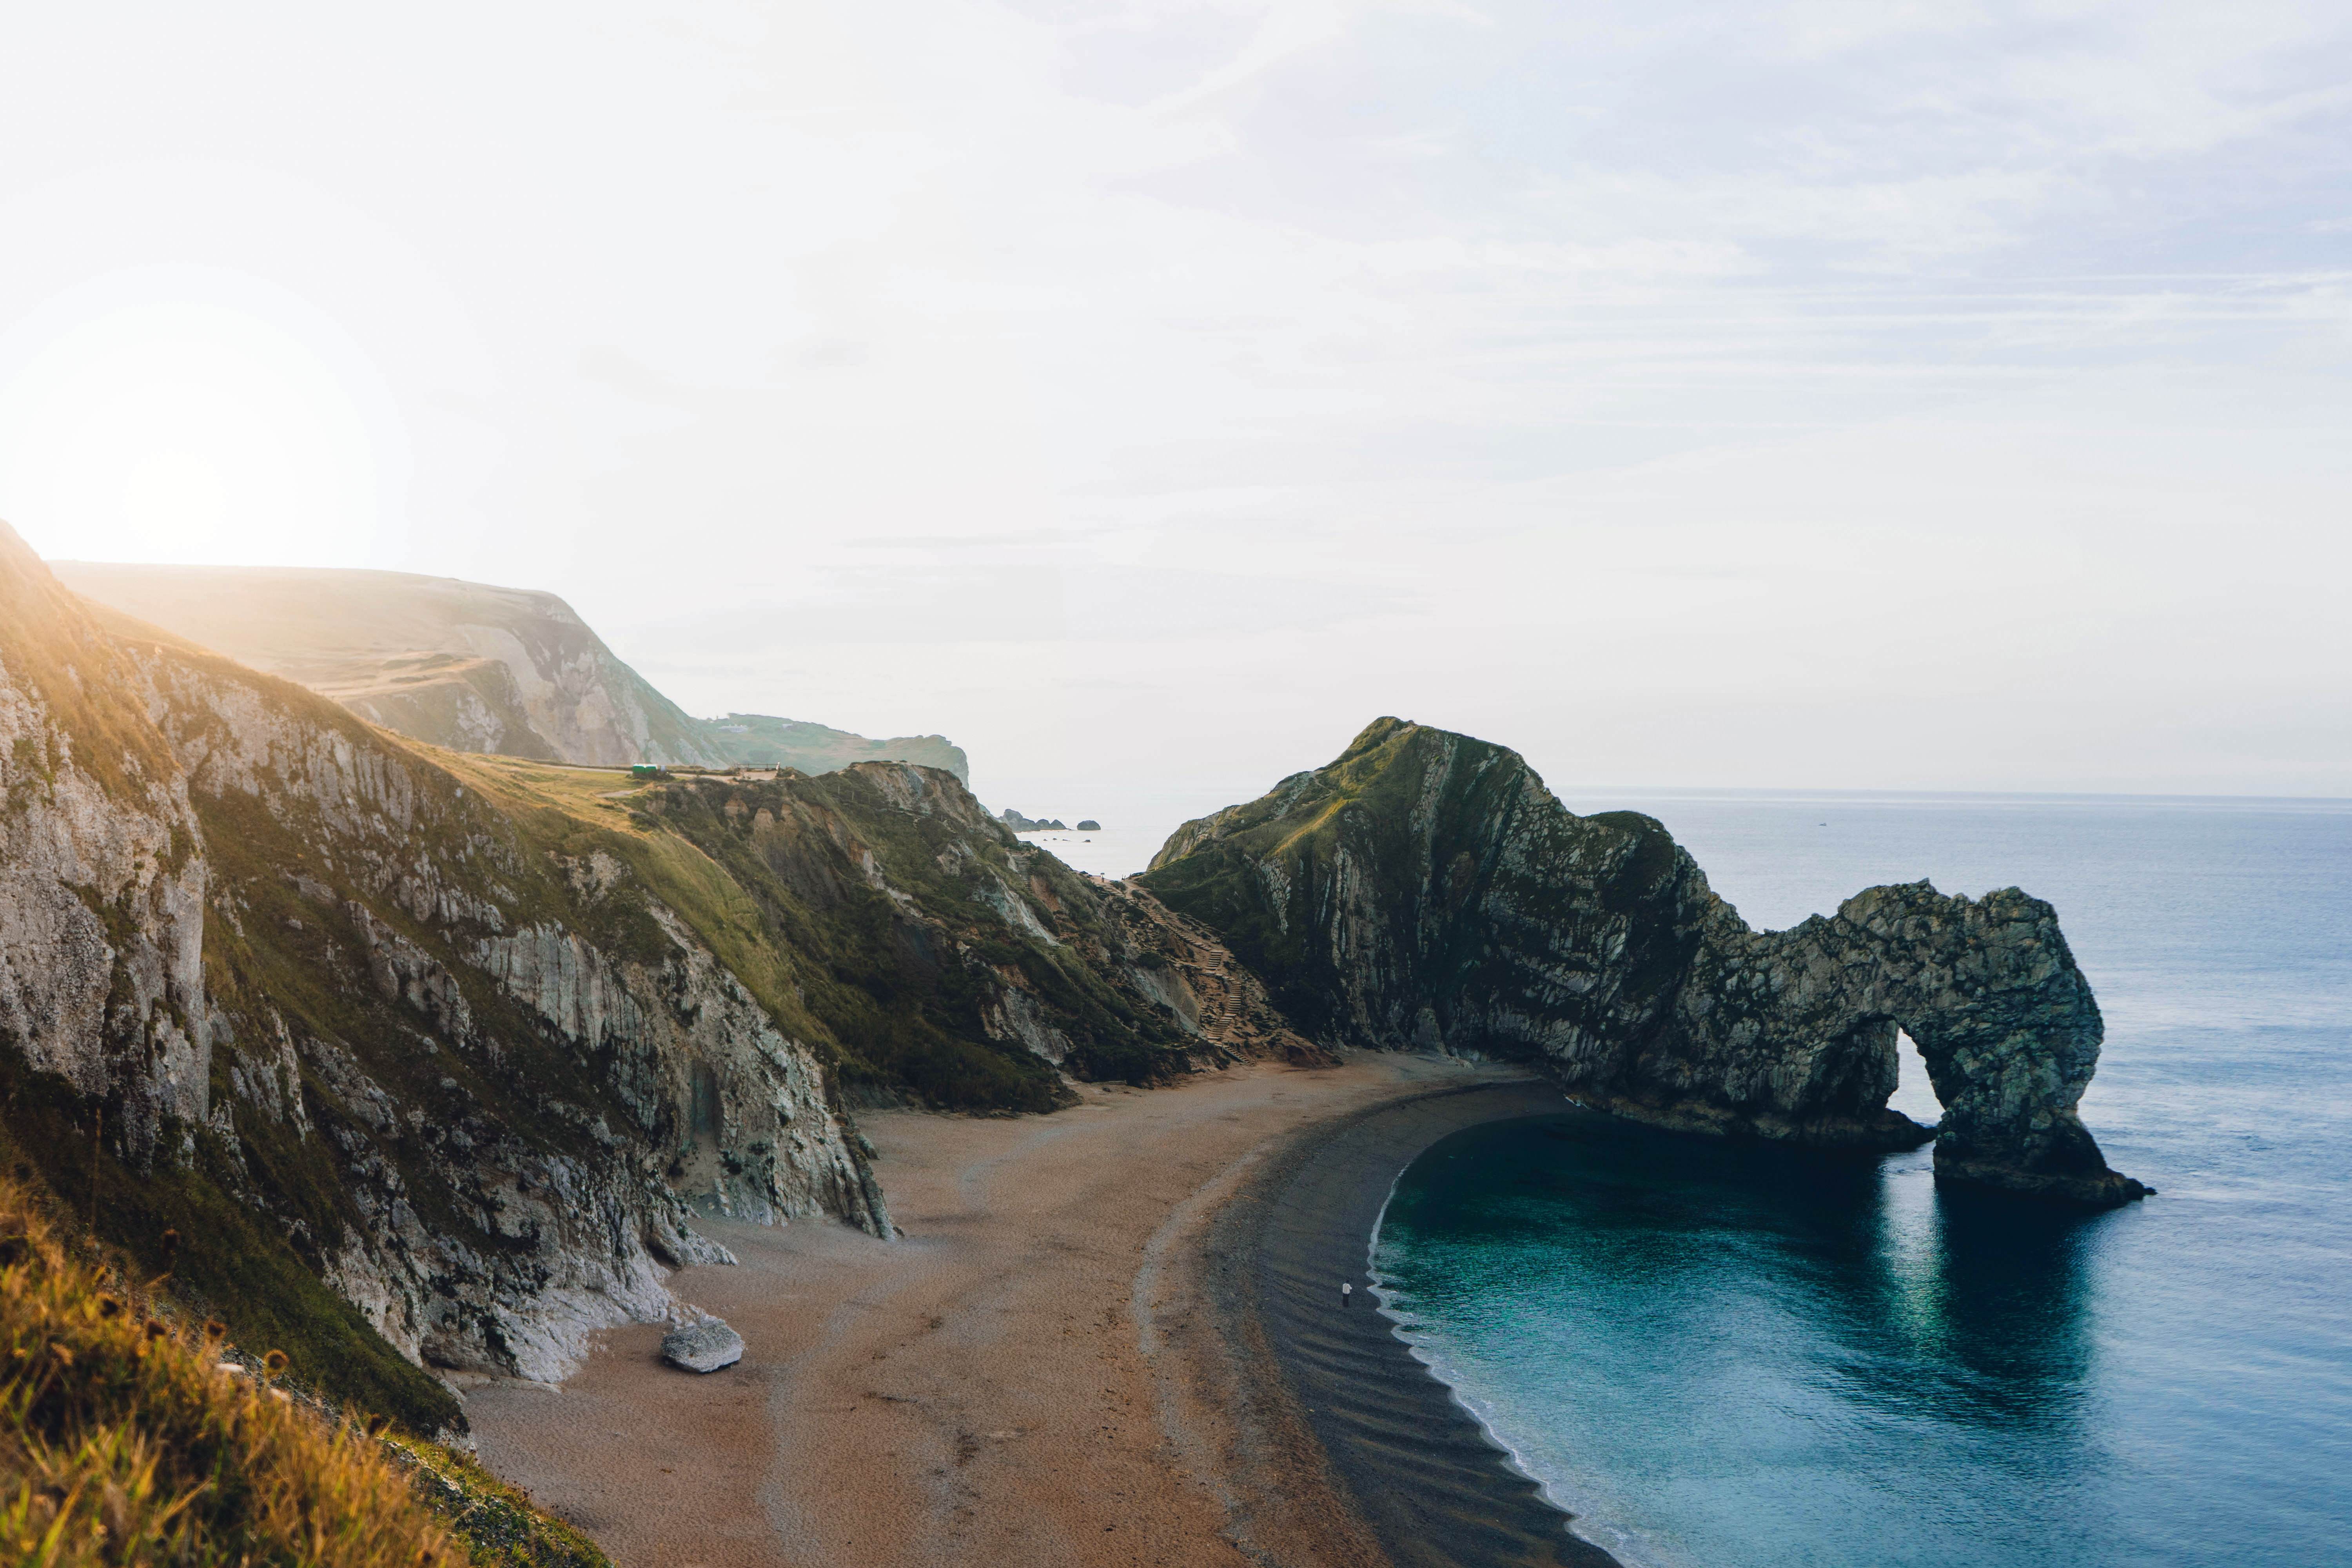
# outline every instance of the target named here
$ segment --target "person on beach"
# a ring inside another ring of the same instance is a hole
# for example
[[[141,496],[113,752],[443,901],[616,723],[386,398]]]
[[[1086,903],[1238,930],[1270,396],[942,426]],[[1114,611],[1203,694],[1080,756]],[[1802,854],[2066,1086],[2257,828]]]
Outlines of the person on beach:
[[[1349,1281],[1343,1281],[1339,1288],[1342,1308],[1351,1307],[1352,1283]]]

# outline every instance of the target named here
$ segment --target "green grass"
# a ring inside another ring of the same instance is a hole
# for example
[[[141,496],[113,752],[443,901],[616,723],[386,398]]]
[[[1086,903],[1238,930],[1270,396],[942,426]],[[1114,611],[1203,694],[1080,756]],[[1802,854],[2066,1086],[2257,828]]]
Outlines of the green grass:
[[[396,1433],[386,1436],[385,1446],[406,1469],[415,1492],[463,1541],[480,1568],[609,1568],[608,1560],[593,1541],[576,1528],[537,1510],[525,1491],[498,1479],[467,1455],[429,1442]]]
[[[101,1564],[279,1565],[295,1568],[402,1568],[463,1561],[473,1554],[425,1508],[400,1468],[357,1424],[329,1421],[257,1377],[223,1373],[219,1340],[180,1326],[141,1289],[125,1288],[63,1248],[21,1187],[0,1182],[0,1555],[13,1563],[58,1568]]]
[[[415,1430],[464,1429],[463,1408],[445,1386],[401,1356],[351,1304],[333,1292],[285,1237],[224,1186],[221,1148],[210,1131],[197,1133],[197,1157],[185,1168],[127,1168],[108,1142],[93,1136],[94,1108],[57,1075],[34,1073],[12,1052],[0,1052],[0,1170],[12,1174],[17,1193],[45,1191],[85,1228],[94,1217],[96,1233],[146,1277],[163,1272],[166,1232],[181,1237],[170,1294],[191,1311],[224,1321],[237,1342],[283,1350],[296,1377],[341,1399],[394,1416]],[[341,1195],[341,1181],[328,1166],[281,1190]],[[331,1208],[305,1226],[314,1236],[331,1222]]]

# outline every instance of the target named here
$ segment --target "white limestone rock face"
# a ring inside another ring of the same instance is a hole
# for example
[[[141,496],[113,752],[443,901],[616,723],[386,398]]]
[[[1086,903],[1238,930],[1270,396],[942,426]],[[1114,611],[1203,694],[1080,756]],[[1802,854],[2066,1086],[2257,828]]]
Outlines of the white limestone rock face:
[[[0,1048],[102,1117],[106,1147],[158,1179],[218,1182],[412,1362],[552,1380],[568,1373],[599,1328],[670,1317],[669,1268],[733,1259],[695,1230],[696,1205],[752,1222],[828,1215],[888,1237],[883,1200],[814,1052],[785,1033],[684,921],[609,853],[586,857],[584,874],[426,756],[299,688],[99,616],[62,592],[16,538],[0,526]],[[625,898],[646,940],[623,952],[584,932],[613,899]]]
[[[227,793],[250,795],[280,821],[305,826],[366,898],[320,899],[371,987],[425,1048],[497,1075],[528,1040],[478,1017],[466,973],[522,1004],[596,1082],[572,1086],[542,1074],[515,1084],[520,1111],[568,1123],[590,1146],[572,1155],[543,1150],[453,1078],[432,1112],[407,1116],[329,1040],[309,1040],[303,1052],[316,1080],[346,1114],[339,1135],[364,1225],[333,1259],[332,1282],[403,1352],[438,1364],[553,1380],[568,1374],[598,1329],[661,1316],[671,1304],[661,1277],[668,1265],[731,1261],[730,1254],[693,1232],[691,1205],[760,1223],[830,1215],[884,1237],[890,1233],[879,1190],[849,1142],[813,1054],[783,1035],[672,911],[646,900],[671,949],[658,965],[616,959],[556,921],[522,926],[499,903],[533,868],[486,823],[470,823],[463,795],[359,735],[315,733],[256,689],[164,668],[177,710],[207,715],[182,733],[193,774]],[[427,1226],[409,1192],[415,1163],[457,1179],[446,1195],[471,1226]],[[697,1093],[716,1084],[716,1112],[696,1146]],[[630,876],[607,856],[595,892]],[[598,1117],[582,1101],[608,1096],[624,1117]],[[455,832],[456,855],[419,851]]]
[[[168,1121],[200,1123],[208,1112],[211,1058],[203,944],[207,875],[199,826],[184,782],[159,745],[123,749],[114,734],[79,736],[57,709],[81,710],[89,689],[122,679],[121,654],[89,628],[59,617],[37,597],[0,595],[0,612],[18,636],[0,647],[0,1047],[16,1049],[34,1069],[58,1074],[84,1097],[113,1100],[125,1152],[141,1163],[152,1159]],[[12,563],[0,550],[0,574]]]
[[[577,934],[549,924],[481,941],[475,949],[477,965],[573,1045],[614,1059],[616,1089],[647,1124],[678,1124],[672,1151],[676,1186],[699,1206],[729,1217],[775,1225],[794,1216],[834,1215],[879,1237],[893,1234],[879,1188],[854,1147],[847,1117],[829,1105],[822,1068],[809,1047],[783,1034],[744,988],[673,912],[656,903],[647,909],[671,946],[659,964],[610,958]]]

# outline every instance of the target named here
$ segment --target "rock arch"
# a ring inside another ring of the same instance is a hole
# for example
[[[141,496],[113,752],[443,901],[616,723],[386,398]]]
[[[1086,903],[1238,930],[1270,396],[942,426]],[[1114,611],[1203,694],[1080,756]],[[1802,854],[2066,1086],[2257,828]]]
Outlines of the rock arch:
[[[1864,1115],[1883,1108],[1894,1086],[1897,1027],[1917,1045],[1944,1113],[1936,1133],[1938,1174],[2101,1205],[2146,1195],[2147,1188],[2109,1169],[2076,1110],[2098,1061],[2104,1020],[2048,903],[2011,887],[1977,900],[1942,895],[1927,881],[1870,889],[1845,901],[1835,917],[1814,917],[1783,932],[1752,932],[1722,903],[1706,924],[1673,1010],[1643,1058],[1701,1068],[1676,1076],[1732,1115],[1762,1113],[1801,1129],[1808,1115]]]
[[[1835,1146],[1906,1149],[1937,1137],[1938,1175],[2093,1205],[2118,1205],[2149,1190],[2109,1170],[2075,1110],[2097,1062],[2104,1025],[2050,905],[2011,887],[1976,900],[1947,897],[1924,882],[1867,889],[1828,916],[1776,933],[1752,931],[1658,822],[1635,813],[1569,813],[1514,752],[1460,735],[1387,718],[1374,722],[1331,765],[1286,779],[1265,797],[1181,826],[1139,879],[1171,907],[1218,931],[1303,1033],[1339,1045],[1460,1050],[1538,1062],[1580,1101],[1677,1129]],[[1938,1129],[1927,1129],[1886,1108],[1897,1077],[1896,1028],[1918,1042],[1945,1112]]]

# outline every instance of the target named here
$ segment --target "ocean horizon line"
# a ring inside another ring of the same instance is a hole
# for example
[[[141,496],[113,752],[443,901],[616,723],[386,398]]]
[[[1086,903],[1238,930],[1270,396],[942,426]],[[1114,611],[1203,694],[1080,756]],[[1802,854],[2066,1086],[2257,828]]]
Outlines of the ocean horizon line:
[[[1863,804],[1881,802],[1908,805],[1943,804],[2080,805],[2255,805],[2305,809],[2352,809],[2352,795],[2284,795],[2126,792],[1839,788],[1790,786],[1711,786],[1572,783],[1546,783],[1562,799],[1572,794],[1636,795],[1653,800],[1733,800]]]

